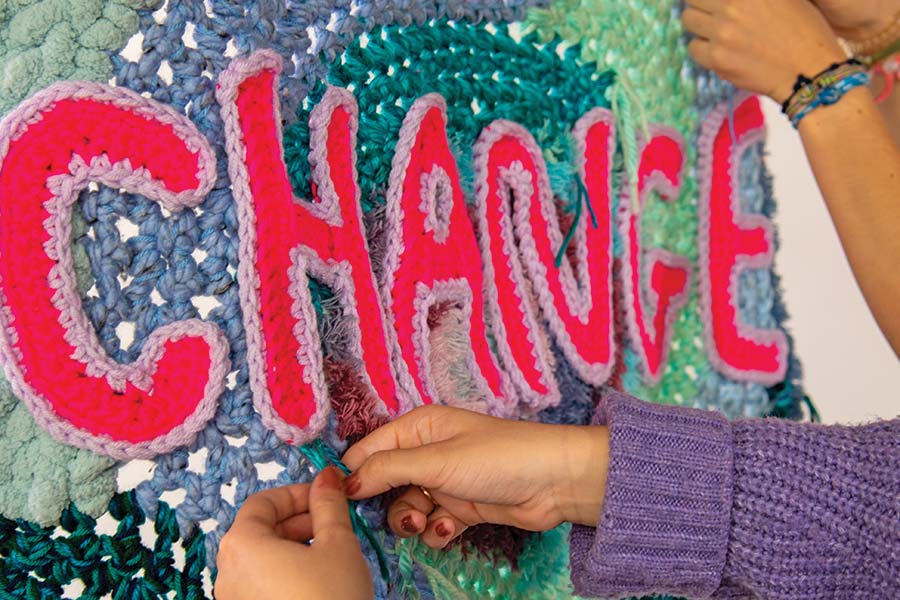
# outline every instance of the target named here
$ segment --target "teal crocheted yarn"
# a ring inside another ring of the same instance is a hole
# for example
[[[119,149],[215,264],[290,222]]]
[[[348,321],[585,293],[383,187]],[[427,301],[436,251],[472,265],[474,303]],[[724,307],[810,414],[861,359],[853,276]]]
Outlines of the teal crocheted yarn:
[[[429,549],[414,538],[398,540],[394,551],[398,559],[399,591],[409,598],[417,600],[423,598],[415,584],[417,577],[426,579],[436,600],[463,600],[469,598],[487,598],[499,600],[561,600],[571,598],[573,592],[568,576],[568,524],[529,538],[514,566],[507,563],[501,557],[462,552],[458,549],[443,551]]]
[[[464,190],[472,190],[471,150],[478,135],[490,122],[501,118],[514,121],[529,129],[541,146],[552,180],[564,198],[571,195],[572,178],[570,130],[579,117],[593,107],[608,107],[607,92],[615,76],[577,59],[581,50],[558,39],[542,42],[535,32],[519,37],[519,27],[488,24],[440,21],[418,26],[378,28],[354,41],[331,66],[326,83],[352,90],[358,101],[360,113],[357,169],[359,173],[363,205],[367,210],[383,202],[383,193],[390,171],[397,133],[413,101],[432,91],[444,97],[448,107],[448,136],[458,162]],[[293,184],[300,197],[309,197],[309,165],[306,158],[309,146],[308,110],[301,110],[295,123],[284,131],[285,157]],[[306,105],[310,110],[324,91],[324,82],[313,91]]]
[[[58,528],[40,526],[21,520],[15,521],[0,515],[0,597],[55,600],[64,597],[99,598],[111,594],[116,598],[155,598],[174,593],[177,598],[192,599],[205,597],[202,574],[205,564],[204,534],[198,529],[184,539],[180,536],[173,509],[161,502],[155,521],[149,522],[137,503],[133,493],[116,494],[109,505],[107,515],[117,522],[115,533],[98,534],[96,520],[82,513],[73,505],[63,511]],[[174,557],[175,548],[184,556],[180,569]],[[152,524],[152,532],[144,532]]]

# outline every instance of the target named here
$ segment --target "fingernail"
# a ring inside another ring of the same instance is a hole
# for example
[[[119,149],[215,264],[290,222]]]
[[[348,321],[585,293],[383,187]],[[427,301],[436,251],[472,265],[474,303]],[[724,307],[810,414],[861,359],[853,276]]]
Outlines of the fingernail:
[[[446,524],[442,520],[436,524],[435,529],[436,534],[441,538],[446,537],[450,535],[450,531]]]
[[[411,515],[407,515],[402,518],[401,523],[401,527],[405,532],[413,534],[419,532],[412,520]]]
[[[341,482],[337,470],[333,467],[327,467],[318,474],[317,481],[319,486],[326,489],[338,490],[341,489]]]
[[[358,476],[356,474],[352,474],[342,482],[344,493],[348,496],[352,496],[358,492],[361,487],[361,483]]]

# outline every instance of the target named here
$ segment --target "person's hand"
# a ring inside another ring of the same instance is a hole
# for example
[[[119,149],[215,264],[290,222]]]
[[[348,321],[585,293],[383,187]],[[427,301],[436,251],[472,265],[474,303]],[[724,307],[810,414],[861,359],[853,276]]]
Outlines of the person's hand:
[[[813,0],[814,4],[818,7],[838,35],[853,40],[863,40],[877,35],[889,27],[900,11],[900,0]]]
[[[689,52],[699,64],[714,71],[720,76],[749,91],[769,96],[780,103],[789,98],[799,73],[811,77],[833,64],[847,59],[834,33],[819,10],[808,0],[688,0],[682,19],[685,29],[697,36],[689,45]]]
[[[388,525],[399,536],[421,535],[422,542],[433,548],[442,548],[468,526],[483,523],[507,524],[534,531],[548,530],[565,521],[595,526],[600,515],[608,458],[608,433],[605,427],[562,426],[504,420],[463,410],[439,406],[418,408],[377,430],[350,448],[343,457],[345,464],[355,472],[343,482],[348,496],[355,499],[368,498],[395,488],[421,486],[427,489],[438,504],[437,509],[419,487],[409,487],[388,509]]]
[[[221,541],[217,558],[218,573],[215,584],[216,600],[257,600],[271,598],[371,600],[374,594],[370,572],[352,528],[347,501],[341,489],[341,475],[332,467],[322,470],[312,484],[299,484],[267,490],[250,496],[238,512],[231,528]],[[304,543],[314,538],[311,546]]]

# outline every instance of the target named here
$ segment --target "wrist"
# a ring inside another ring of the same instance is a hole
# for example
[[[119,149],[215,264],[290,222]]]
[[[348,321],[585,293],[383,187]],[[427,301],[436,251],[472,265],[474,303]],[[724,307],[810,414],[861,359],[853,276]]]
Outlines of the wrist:
[[[598,523],[603,502],[609,461],[609,429],[605,426],[574,426],[567,428],[565,444],[568,448],[566,466],[561,472],[562,478],[558,483],[555,495],[558,507],[565,521],[577,524],[595,527]]]
[[[833,44],[821,46],[814,52],[810,52],[797,58],[786,70],[781,82],[769,95],[775,101],[782,105],[793,94],[795,85],[800,75],[811,78],[827,69],[832,65],[847,60],[846,54],[835,40]]]

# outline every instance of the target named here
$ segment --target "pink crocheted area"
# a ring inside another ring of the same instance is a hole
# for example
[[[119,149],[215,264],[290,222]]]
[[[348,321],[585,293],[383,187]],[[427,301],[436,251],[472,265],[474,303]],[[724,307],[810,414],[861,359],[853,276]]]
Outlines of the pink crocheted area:
[[[189,320],[161,327],[149,337],[137,362],[122,366],[105,353],[85,314],[76,288],[71,251],[71,211],[79,193],[92,181],[142,194],[174,212],[201,202],[213,183],[215,162],[209,145],[187,118],[127,90],[88,83],[53,85],[7,115],[0,127],[0,195],[5,200],[0,219],[0,322],[0,353],[14,392],[27,403],[39,424],[61,441],[120,459],[150,457],[188,444],[212,416],[229,368],[228,345],[220,331],[211,324]],[[22,231],[44,233],[21,235]]]
[[[691,266],[688,259],[658,248],[641,249],[640,211],[648,194],[655,192],[664,200],[672,200],[678,197],[684,165],[683,139],[675,130],[654,125],[650,130],[650,138],[640,142],[638,178],[638,199],[631,198],[630,187],[626,181],[622,186],[622,200],[619,217],[621,235],[623,239],[623,274],[628,327],[632,343],[640,355],[647,379],[653,382],[659,382],[669,349],[673,318],[686,302],[690,287]]]
[[[738,159],[749,147],[765,138],[765,126],[758,98],[742,94],[737,99],[737,105],[732,115],[727,104],[720,105],[709,114],[702,127],[699,142],[698,176],[700,185],[698,246],[700,251],[699,263],[701,311],[710,359],[719,371],[733,379],[772,385],[783,380],[787,369],[788,347],[784,331],[756,328],[743,323],[738,316],[738,296],[739,274],[744,269],[771,268],[774,249],[772,223],[761,215],[743,213],[740,209],[737,180]]]

